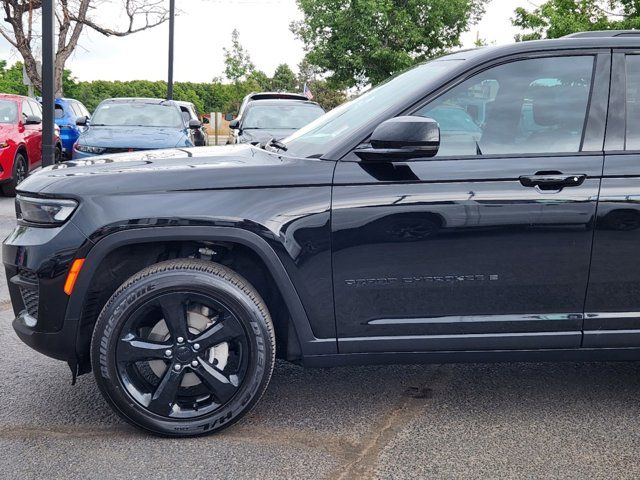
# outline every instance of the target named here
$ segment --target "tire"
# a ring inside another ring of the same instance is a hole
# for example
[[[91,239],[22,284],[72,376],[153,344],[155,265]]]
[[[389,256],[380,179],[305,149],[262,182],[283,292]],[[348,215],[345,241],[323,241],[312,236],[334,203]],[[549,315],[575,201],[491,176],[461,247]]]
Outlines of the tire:
[[[102,395],[116,412],[134,426],[161,436],[182,437],[202,435],[217,432],[237,422],[252,409],[262,396],[270,380],[275,360],[275,339],[272,321],[264,301],[251,285],[236,273],[218,264],[194,259],[180,259],[155,264],[130,277],[111,297],[100,314],[94,329],[91,347],[91,358],[94,375]]]
[[[12,177],[10,181],[2,185],[2,191],[5,196],[14,197],[16,194],[16,189],[19,183],[25,179],[28,175],[28,163],[26,157],[21,152],[17,152],[14,159],[12,171]]]
[[[58,164],[62,162],[63,158],[62,149],[59,145],[56,145],[55,149],[54,158],[54,164]]]

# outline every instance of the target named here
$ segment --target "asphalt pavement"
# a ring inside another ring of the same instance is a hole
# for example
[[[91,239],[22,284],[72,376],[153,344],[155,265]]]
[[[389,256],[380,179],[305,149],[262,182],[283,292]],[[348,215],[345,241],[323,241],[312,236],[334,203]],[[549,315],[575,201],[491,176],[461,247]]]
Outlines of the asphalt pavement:
[[[161,439],[138,432],[113,415],[101,398],[91,375],[82,376],[74,387],[67,366],[30,350],[17,339],[10,326],[12,315],[3,278],[0,288],[0,347],[2,351],[0,373],[0,479],[212,479],[241,478],[259,479],[474,478],[640,479],[640,363],[490,364],[360,367],[308,370],[282,362],[277,364],[272,382],[263,400],[245,420],[219,435],[187,440]],[[0,234],[4,237],[13,226],[13,199],[0,198]]]

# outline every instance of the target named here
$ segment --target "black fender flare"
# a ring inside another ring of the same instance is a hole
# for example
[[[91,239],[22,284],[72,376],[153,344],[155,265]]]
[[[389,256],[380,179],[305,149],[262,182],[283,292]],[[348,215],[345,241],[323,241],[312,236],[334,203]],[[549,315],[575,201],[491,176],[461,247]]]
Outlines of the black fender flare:
[[[82,318],[84,302],[93,278],[104,258],[111,252],[120,247],[130,244],[170,241],[214,241],[238,243],[248,247],[260,257],[271,273],[289,310],[295,331],[299,341],[303,356],[331,354],[337,353],[337,338],[317,338],[313,333],[306,312],[294,285],[278,256],[268,243],[255,233],[240,228],[208,226],[168,226],[166,227],[138,227],[112,233],[97,241],[85,257],[85,261],[67,306],[65,322],[76,323],[75,346],[79,347],[80,319]]]

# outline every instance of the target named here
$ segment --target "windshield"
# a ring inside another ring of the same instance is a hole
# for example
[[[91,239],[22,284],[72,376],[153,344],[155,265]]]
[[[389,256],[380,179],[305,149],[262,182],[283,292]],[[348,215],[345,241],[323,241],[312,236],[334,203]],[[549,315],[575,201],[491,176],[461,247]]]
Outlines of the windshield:
[[[447,60],[441,59],[422,64],[392,78],[352,100],[338,107],[284,139],[283,143],[287,146],[287,153],[294,156],[305,157],[320,157],[326,152],[330,144],[341,137],[351,134],[381,115],[395,105],[398,99],[417,94],[423,89],[426,82],[458,66],[462,60]]]
[[[7,100],[0,100],[0,123],[16,123],[17,121],[18,112],[17,103],[13,101]]]
[[[155,127],[165,127],[182,128],[184,123],[179,110],[173,105],[156,104],[135,102],[129,103],[109,103],[99,105],[91,119],[91,125],[96,126],[132,126]]]
[[[316,105],[305,104],[295,105],[290,104],[280,105],[259,105],[255,104],[248,107],[244,116],[243,129],[298,129],[308,124],[324,114],[324,110],[320,107]]]

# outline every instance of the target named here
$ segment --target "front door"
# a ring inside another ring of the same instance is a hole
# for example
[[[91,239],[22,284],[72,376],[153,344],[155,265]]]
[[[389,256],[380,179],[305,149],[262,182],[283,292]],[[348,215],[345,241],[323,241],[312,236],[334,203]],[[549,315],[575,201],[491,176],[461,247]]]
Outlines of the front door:
[[[410,113],[436,119],[441,129],[441,148],[436,158],[399,163],[364,163],[351,154],[337,165],[332,212],[334,288],[340,352],[527,349],[580,347],[584,305],[590,262],[593,226],[603,162],[602,151],[610,69],[610,54],[590,51],[511,59],[470,74]]]

